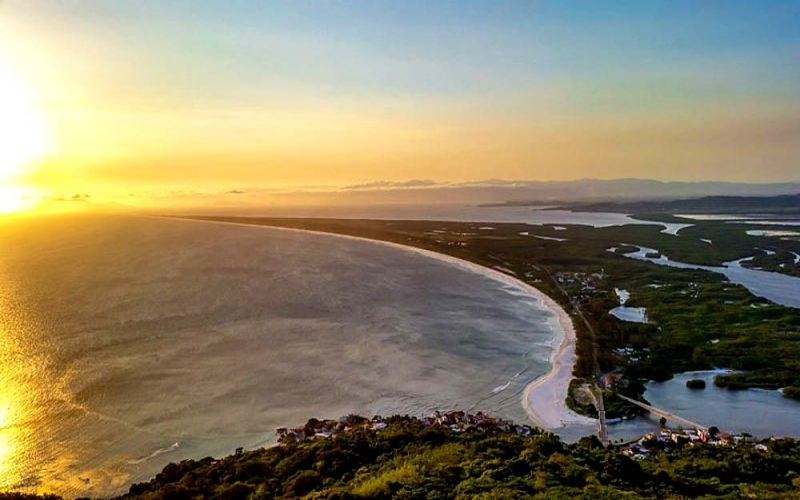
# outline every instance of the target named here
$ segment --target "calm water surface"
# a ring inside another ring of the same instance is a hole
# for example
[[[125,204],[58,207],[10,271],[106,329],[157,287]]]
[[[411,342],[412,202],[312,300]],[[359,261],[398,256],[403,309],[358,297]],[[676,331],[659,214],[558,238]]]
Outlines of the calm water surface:
[[[667,382],[648,382],[645,396],[654,406],[666,408],[694,422],[708,426],[715,425],[726,432],[747,432],[757,437],[766,438],[772,436],[800,436],[800,401],[784,398],[778,391],[756,390],[735,391],[713,386],[713,378],[721,371],[704,371],[679,374]],[[703,390],[691,390],[686,387],[686,382],[690,379],[704,379],[708,386]]]

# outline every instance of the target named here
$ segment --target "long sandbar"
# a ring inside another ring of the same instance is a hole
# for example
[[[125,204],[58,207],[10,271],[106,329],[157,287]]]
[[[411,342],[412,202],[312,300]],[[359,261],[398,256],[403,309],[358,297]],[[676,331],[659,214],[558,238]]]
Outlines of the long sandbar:
[[[523,291],[536,299],[547,309],[554,313],[556,324],[553,325],[554,336],[554,350],[550,359],[552,367],[549,372],[533,380],[527,385],[523,393],[522,404],[529,417],[540,427],[547,429],[556,429],[571,425],[593,425],[595,420],[579,415],[568,408],[565,402],[576,358],[576,336],[571,317],[557,302],[540,290],[509,274],[462,259],[441,253],[412,246],[381,240],[330,232],[260,224],[177,217],[161,217],[166,219],[270,229],[335,237],[372,243],[412,252],[450,264],[507,284]]]

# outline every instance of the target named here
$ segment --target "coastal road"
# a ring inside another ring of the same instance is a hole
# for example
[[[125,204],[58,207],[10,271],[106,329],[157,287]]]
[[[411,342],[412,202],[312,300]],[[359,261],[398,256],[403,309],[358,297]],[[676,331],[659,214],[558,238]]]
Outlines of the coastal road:
[[[580,318],[590,334],[592,350],[592,360],[595,374],[597,374],[598,380],[602,380],[600,367],[597,355],[597,344],[596,333],[593,327],[583,314],[579,301],[571,297],[567,291],[561,286],[546,266],[540,266],[547,274],[553,283],[568,299],[574,311]],[[605,448],[609,443],[605,407],[604,409],[603,388],[601,385],[596,385],[597,392],[597,396],[590,390],[593,397],[595,406],[598,412],[599,420],[599,438]]]
[[[539,267],[544,270],[554,285],[568,300],[574,312],[579,316],[589,332],[590,333],[592,350],[592,360],[594,368],[594,372],[597,374],[601,374],[599,362],[596,354],[597,344],[595,329],[585,317],[581,309],[579,301],[570,296],[568,292],[561,286],[546,266],[539,264]]]

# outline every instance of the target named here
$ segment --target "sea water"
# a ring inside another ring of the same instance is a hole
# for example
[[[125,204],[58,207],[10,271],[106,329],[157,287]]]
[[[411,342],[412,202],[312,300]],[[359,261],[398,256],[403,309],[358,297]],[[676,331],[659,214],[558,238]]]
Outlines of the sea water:
[[[150,479],[169,461],[229,454],[237,447],[249,448],[273,444],[275,428],[303,424],[309,417],[334,418],[350,413],[423,415],[435,409],[459,408],[526,422],[520,394],[529,382],[549,370],[554,316],[534,298],[506,283],[408,250],[362,241],[273,229],[148,218],[96,216],[32,220],[0,226],[0,490],[50,491],[69,496],[105,496],[126,491],[130,483]]]

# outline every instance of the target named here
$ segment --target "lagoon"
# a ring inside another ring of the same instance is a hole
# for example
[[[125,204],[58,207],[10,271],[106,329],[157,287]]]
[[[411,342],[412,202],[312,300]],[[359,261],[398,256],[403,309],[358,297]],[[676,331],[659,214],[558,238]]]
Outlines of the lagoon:
[[[724,263],[723,266],[708,266],[684,263],[672,260],[657,250],[637,245],[638,251],[624,254],[625,257],[641,260],[660,265],[678,268],[706,270],[723,274],[732,282],[744,286],[754,295],[765,298],[777,304],[800,309],[800,278],[779,273],[756,270],[743,267],[741,263],[751,258],[750,257]],[[658,254],[658,257],[648,257],[648,254]]]

